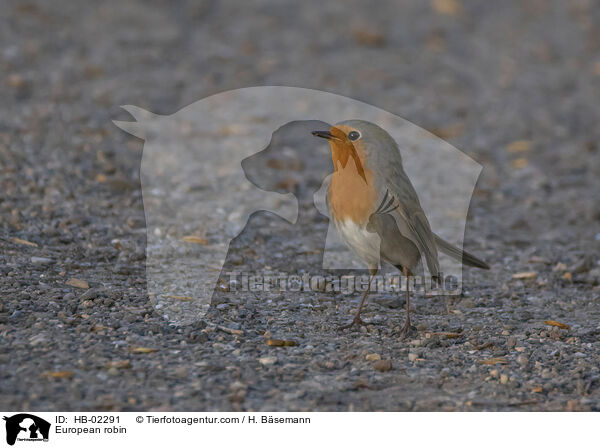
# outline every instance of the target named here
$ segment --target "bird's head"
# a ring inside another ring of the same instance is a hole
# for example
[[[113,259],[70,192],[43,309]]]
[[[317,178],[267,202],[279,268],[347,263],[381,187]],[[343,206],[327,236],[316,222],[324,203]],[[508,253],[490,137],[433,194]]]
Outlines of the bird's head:
[[[378,157],[386,153],[390,155],[390,151],[398,157],[399,155],[396,144],[392,137],[383,129],[374,123],[362,120],[348,120],[336,124],[327,131],[313,131],[312,134],[328,140],[331,148],[333,161],[336,171],[339,163],[344,169],[351,157],[356,166],[358,172],[366,181],[364,173],[364,167],[372,157]]]

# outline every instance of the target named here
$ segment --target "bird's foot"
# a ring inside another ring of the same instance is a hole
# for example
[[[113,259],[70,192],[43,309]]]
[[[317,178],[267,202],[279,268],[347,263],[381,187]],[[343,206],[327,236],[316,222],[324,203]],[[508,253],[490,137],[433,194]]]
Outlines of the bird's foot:
[[[345,325],[339,326],[338,329],[339,331],[351,328],[356,325],[357,326],[366,326],[370,324],[366,322],[361,319],[360,316],[356,316],[351,322]]]
[[[399,336],[399,340],[404,340],[411,336],[418,334],[418,330],[413,326],[411,324],[408,320],[400,331]]]

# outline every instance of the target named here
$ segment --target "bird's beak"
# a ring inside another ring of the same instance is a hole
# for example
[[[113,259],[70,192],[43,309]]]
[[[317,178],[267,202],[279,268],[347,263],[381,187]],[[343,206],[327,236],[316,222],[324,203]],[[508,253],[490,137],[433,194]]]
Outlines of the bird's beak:
[[[329,140],[339,140],[339,138],[333,135],[331,132],[327,131],[312,131],[312,135]]]

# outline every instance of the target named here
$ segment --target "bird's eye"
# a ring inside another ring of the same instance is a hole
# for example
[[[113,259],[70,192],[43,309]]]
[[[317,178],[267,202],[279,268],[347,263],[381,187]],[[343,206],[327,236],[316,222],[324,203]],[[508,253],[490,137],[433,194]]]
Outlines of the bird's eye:
[[[355,141],[359,139],[361,136],[359,132],[355,131],[351,131],[348,135],[348,137],[351,141]]]

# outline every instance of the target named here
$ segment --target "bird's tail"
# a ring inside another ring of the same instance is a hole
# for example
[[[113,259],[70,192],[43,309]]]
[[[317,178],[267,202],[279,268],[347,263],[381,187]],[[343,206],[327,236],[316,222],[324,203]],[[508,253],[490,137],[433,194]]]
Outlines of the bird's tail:
[[[488,270],[491,268],[487,263],[471,254],[458,248],[439,237],[440,236],[435,235],[435,240],[438,248],[443,252],[456,260],[461,261],[464,265]]]

